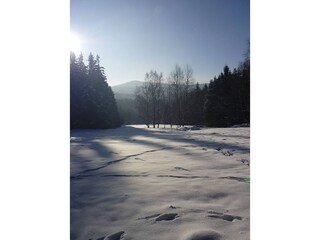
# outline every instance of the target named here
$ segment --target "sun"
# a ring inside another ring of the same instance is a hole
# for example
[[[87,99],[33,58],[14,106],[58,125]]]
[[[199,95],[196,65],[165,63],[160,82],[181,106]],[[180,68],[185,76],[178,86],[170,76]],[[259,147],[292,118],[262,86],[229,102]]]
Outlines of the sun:
[[[79,54],[81,50],[81,39],[76,35],[72,33],[70,33],[70,51],[75,52],[73,53]]]

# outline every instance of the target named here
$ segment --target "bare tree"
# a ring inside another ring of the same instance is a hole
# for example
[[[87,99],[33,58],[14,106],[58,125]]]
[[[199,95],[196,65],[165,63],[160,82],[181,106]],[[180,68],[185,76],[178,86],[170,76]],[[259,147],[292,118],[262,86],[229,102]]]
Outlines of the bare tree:
[[[163,102],[162,106],[163,106],[162,112],[163,116],[163,121],[164,127],[165,129],[165,124],[170,124],[170,125],[172,129],[173,121],[174,121],[173,114],[173,94],[172,87],[170,84],[166,84],[164,88],[163,89],[163,98],[162,102]]]
[[[182,69],[179,65],[176,64],[174,69],[170,74],[168,79],[171,86],[174,99],[174,107],[173,111],[176,113],[174,121],[177,125],[181,126],[183,125],[182,112],[182,95],[183,89],[184,73]]]
[[[158,129],[161,119],[161,113],[163,106],[162,107],[163,99],[163,88],[162,84],[163,80],[163,75],[162,73],[158,74],[155,71],[155,76],[156,94],[156,99],[157,107],[156,105],[157,111],[157,119]]]
[[[161,119],[161,99],[163,95],[162,93],[163,89],[162,87],[163,75],[162,73],[158,74],[157,71],[152,70],[145,75],[145,80],[144,85],[137,89],[136,96],[137,103],[139,112],[143,119],[148,119],[148,125],[150,120],[154,128],[158,125],[158,129]]]
[[[185,123],[189,120],[190,112],[190,100],[189,102],[190,96],[191,86],[194,85],[193,72],[192,68],[190,68],[188,63],[184,69],[184,75],[185,77],[183,85],[183,96],[182,94],[183,100],[183,122]]]
[[[150,127],[151,113],[150,99],[151,99],[150,93],[148,89],[148,84],[144,83],[142,86],[138,87],[137,88],[135,92],[135,100],[138,111],[141,118],[147,126],[148,128]]]
[[[182,127],[188,121],[190,113],[189,99],[190,97],[191,86],[194,82],[193,77],[193,70],[187,65],[183,70],[179,65],[175,65],[174,69],[170,74],[167,80],[168,84],[164,87],[163,80],[163,74],[153,70],[145,74],[145,80],[144,85],[137,89],[136,96],[136,100],[140,114],[140,115],[149,128],[150,122],[155,129],[156,125],[159,128],[161,121],[164,125],[168,122],[171,126],[175,124]]]
[[[193,74],[193,70],[187,64],[184,70],[178,65],[176,65],[174,69],[169,76],[168,81],[172,89],[175,100],[174,105],[174,111],[176,112],[175,117],[175,123],[179,126],[183,126],[187,121],[188,116],[190,111],[189,104],[189,100],[191,88],[191,85],[194,84]]]

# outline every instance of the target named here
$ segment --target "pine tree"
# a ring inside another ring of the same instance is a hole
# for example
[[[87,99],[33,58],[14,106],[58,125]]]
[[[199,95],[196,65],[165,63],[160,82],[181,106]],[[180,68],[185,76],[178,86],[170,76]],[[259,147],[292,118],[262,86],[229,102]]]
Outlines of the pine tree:
[[[198,82],[197,81],[195,89],[191,91],[190,96],[190,109],[193,111],[190,111],[190,114],[188,120],[188,124],[196,125],[200,125],[204,124],[204,106],[205,94],[201,88],[200,87]]]
[[[70,74],[71,106],[70,117],[71,121],[71,128],[94,128],[101,129],[118,127],[121,123],[113,92],[107,83],[107,79],[104,72],[104,68],[100,64],[100,59],[97,54],[96,60],[90,52],[88,59],[88,67],[83,62],[83,56],[81,53],[77,61],[75,61],[75,56],[71,53],[70,66]]]
[[[222,73],[216,78],[210,81],[205,103],[205,118],[208,126],[217,127],[227,127],[235,124],[248,123],[250,122],[250,63],[247,60],[231,73],[229,66],[225,66]]]

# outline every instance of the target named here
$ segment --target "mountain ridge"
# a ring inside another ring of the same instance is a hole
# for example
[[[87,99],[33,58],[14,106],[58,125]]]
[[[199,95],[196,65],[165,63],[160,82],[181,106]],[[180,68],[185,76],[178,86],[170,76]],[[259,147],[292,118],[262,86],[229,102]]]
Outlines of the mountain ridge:
[[[141,81],[137,80],[134,80],[124,83],[112,86],[111,87],[114,93],[116,98],[134,98],[134,94],[136,87],[140,86],[144,83]]]

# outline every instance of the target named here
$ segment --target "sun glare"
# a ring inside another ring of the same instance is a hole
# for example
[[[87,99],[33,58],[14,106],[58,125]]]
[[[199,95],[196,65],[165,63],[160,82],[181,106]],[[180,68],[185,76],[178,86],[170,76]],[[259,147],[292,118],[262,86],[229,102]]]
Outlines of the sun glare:
[[[79,37],[72,33],[70,35],[70,51],[75,52],[73,53],[79,54],[81,50],[81,41]]]

